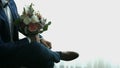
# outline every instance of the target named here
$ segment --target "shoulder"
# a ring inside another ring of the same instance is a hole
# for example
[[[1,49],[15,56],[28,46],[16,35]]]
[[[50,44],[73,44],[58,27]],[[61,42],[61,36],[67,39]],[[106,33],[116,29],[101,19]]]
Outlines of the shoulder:
[[[9,0],[9,2],[10,6],[12,6],[15,10],[17,8],[16,5],[15,1],[13,0]]]
[[[14,0],[9,0],[10,3],[15,3]]]

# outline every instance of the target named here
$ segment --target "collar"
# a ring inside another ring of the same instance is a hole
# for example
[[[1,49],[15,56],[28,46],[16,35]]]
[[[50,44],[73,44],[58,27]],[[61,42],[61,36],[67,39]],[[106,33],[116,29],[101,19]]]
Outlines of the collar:
[[[7,0],[1,0],[1,2],[4,6],[7,2]]]
[[[1,0],[1,3],[4,8],[8,5],[9,0]]]

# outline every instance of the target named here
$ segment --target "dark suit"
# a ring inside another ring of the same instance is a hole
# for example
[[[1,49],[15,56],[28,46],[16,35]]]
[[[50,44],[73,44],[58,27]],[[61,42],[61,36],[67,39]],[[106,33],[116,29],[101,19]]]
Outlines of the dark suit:
[[[11,39],[10,34],[9,25],[8,21],[7,16],[6,16],[2,6],[0,6],[0,68],[19,68],[21,66],[25,66],[29,68],[53,68],[54,62],[58,62],[60,61],[60,57],[59,52],[54,52],[47,48],[42,44],[40,43],[34,42],[30,44],[29,43],[27,39],[26,38],[19,40],[18,37],[18,28],[15,26],[13,26],[13,30],[14,29],[12,33],[14,42],[11,42],[10,39]],[[17,18],[19,17],[16,6],[13,0],[10,0],[9,4],[8,5],[11,11],[12,15],[13,21]]]

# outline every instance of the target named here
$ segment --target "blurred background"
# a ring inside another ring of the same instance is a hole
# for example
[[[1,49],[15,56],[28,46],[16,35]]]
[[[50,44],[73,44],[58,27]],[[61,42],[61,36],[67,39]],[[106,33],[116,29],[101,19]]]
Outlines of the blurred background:
[[[61,61],[60,63],[56,63],[55,66],[55,68],[120,68],[120,47],[119,49],[120,43],[120,3],[119,5],[120,1],[118,0],[15,0],[15,1],[17,5],[19,14],[21,14],[24,6],[33,3],[34,5],[35,10],[40,12],[43,17],[47,18],[48,21],[52,21],[52,23],[47,31],[41,34],[44,38],[52,42],[52,50],[57,51],[74,51],[78,52],[80,56],[76,59],[72,61],[67,62],[65,61]],[[24,37],[21,33],[19,38],[23,38]]]

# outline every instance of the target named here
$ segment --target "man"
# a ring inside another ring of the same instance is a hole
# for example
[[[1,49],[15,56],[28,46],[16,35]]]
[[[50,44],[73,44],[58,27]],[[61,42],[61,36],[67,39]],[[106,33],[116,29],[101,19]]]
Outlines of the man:
[[[0,0],[0,68],[18,68],[22,67],[33,68],[53,68],[54,64],[54,62],[59,62],[61,60],[69,61],[74,59],[78,57],[78,53],[70,51],[66,52],[60,52],[62,51],[56,52],[52,51],[48,48],[51,48],[51,43],[49,41],[43,40],[45,39],[40,39],[39,35],[35,35],[37,36],[30,38],[32,37],[29,37],[21,39],[18,38],[18,29],[13,23],[13,21],[19,17],[15,3],[13,0]],[[41,40],[41,42],[39,41]]]

